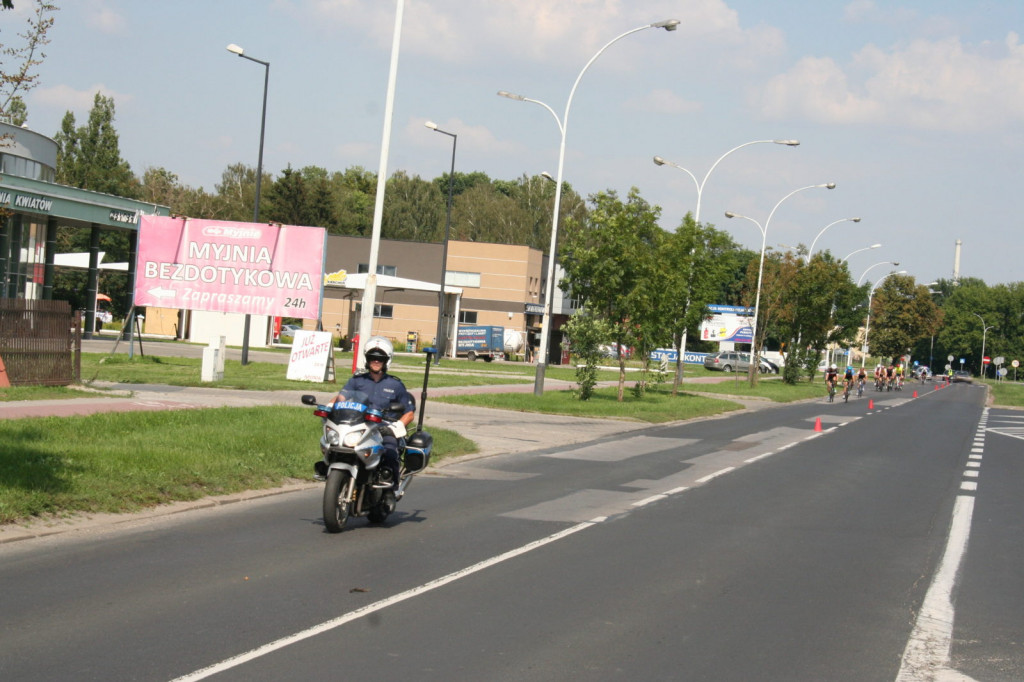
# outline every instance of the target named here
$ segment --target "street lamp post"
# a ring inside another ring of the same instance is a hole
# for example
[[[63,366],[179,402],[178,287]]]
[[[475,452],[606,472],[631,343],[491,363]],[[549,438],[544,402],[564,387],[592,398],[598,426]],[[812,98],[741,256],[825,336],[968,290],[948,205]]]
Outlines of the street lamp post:
[[[785,196],[774,206],[765,223],[764,227],[757,221],[746,216],[727,211],[724,215],[728,218],[743,218],[755,224],[762,233],[762,241],[753,321],[752,325],[751,356],[749,379],[751,385],[755,385],[759,362],[756,336],[759,311],[759,305],[763,275],[763,270],[766,246],[767,232],[772,217],[781,204],[789,198],[799,192],[815,188],[825,188],[830,190],[836,187],[836,183],[827,183],[807,186],[794,190]]]
[[[720,156],[712,165],[705,174],[702,180],[698,181],[694,173],[676,163],[654,155],[653,162],[659,166],[670,166],[682,171],[689,175],[696,185],[697,197],[696,207],[694,215],[694,223],[699,229],[703,189],[710,175],[721,161],[734,152],[745,147],[756,144],[769,143],[794,147],[800,144],[798,140],[756,140],[741,144],[729,150]],[[677,382],[681,376],[681,371],[685,358],[688,330],[684,327],[681,336],[678,351],[677,374]],[[688,313],[690,306],[690,280],[692,280],[693,262],[693,250],[691,250],[690,275],[688,279],[687,296],[684,309],[684,316]]]
[[[983,328],[983,340],[981,353],[980,374],[982,378],[986,378],[987,374],[987,369],[984,362],[985,354],[986,336],[988,330],[994,328],[994,325],[990,326],[986,326],[983,317],[976,313],[971,313],[975,316],[978,317],[982,324]]]
[[[864,247],[856,250],[852,252],[843,258],[840,262],[845,262],[849,260],[849,258],[856,254],[864,251],[883,247],[881,243],[877,243],[868,247]]]
[[[848,221],[858,223],[862,220],[859,216],[852,218],[845,218],[837,220],[827,225],[820,231],[812,242],[807,255],[807,260],[809,263],[813,254],[815,245],[817,241],[827,229],[839,223]]]
[[[579,73],[570,91],[564,113],[561,120],[550,106],[538,100],[500,90],[499,95],[507,98],[534,103],[543,107],[555,118],[561,136],[556,183],[547,274],[547,287],[542,322],[541,339],[535,377],[534,395],[540,397],[543,393],[544,377],[551,334],[555,268],[555,263],[557,252],[557,234],[563,176],[568,116],[575,92],[583,76],[596,59],[609,47],[619,40],[633,33],[651,28],[662,28],[668,31],[675,31],[680,21],[672,19],[654,23],[638,27],[625,32],[609,41],[594,54]]]
[[[435,131],[452,137],[452,149],[451,168],[449,176],[444,243],[443,244],[437,326],[435,343],[437,344],[437,350],[434,361],[435,365],[439,365],[441,357],[444,353],[445,347],[443,335],[444,331],[443,325],[445,305],[445,289],[447,254],[449,242],[453,193],[457,135],[440,129],[433,121],[426,121],[425,126]]]
[[[253,222],[258,224],[262,173],[267,98],[269,79],[269,62],[258,59],[245,54],[243,48],[235,44],[229,44],[226,49],[242,58],[255,62],[264,66],[265,72],[262,107],[259,148],[256,177]],[[249,336],[250,332],[251,316],[247,313],[244,318],[242,354],[241,365],[248,365]]]
[[[699,224],[703,189],[710,175],[721,161],[734,152],[745,147],[756,144],[769,143],[794,147],[800,144],[798,140],[756,140],[741,144],[729,150],[719,157],[712,165],[704,176],[702,180],[698,181],[695,175],[690,171],[674,162],[665,159],[659,156],[653,156],[653,162],[657,165],[661,166],[665,165],[673,167],[688,174],[695,183],[697,191],[697,201],[694,219],[695,223]]]
[[[862,349],[862,363],[861,367],[864,368],[866,363],[866,356],[868,352],[868,339],[872,302],[874,290],[888,277],[893,275],[906,274],[908,271],[904,271],[892,272],[885,275],[876,282],[872,287],[869,294],[867,314],[865,327],[864,342]]]
[[[865,277],[870,270],[878,266],[888,264],[897,267],[901,264],[897,261],[881,261],[883,262],[876,263],[868,267],[862,274],[858,281],[857,287],[862,285]]]

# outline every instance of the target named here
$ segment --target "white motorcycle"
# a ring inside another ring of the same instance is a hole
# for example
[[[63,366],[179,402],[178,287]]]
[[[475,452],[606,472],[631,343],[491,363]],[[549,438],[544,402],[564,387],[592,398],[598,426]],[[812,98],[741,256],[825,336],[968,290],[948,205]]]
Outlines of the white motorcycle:
[[[422,428],[427,379],[431,357],[428,353],[420,415],[417,432],[406,438],[399,438],[400,481],[393,498],[385,493],[393,489],[393,473],[389,467],[381,465],[384,452],[383,433],[393,428],[404,435],[404,427],[394,426],[387,419],[397,419],[403,409],[401,403],[392,403],[386,415],[368,406],[368,395],[360,391],[343,391],[340,400],[326,405],[318,404],[315,395],[302,395],[302,404],[315,406],[314,415],[322,418],[323,430],[319,445],[324,459],[315,463],[315,478],[326,482],[323,499],[324,524],[329,532],[336,533],[342,530],[350,516],[367,516],[372,523],[383,523],[394,510],[394,503],[403,496],[413,477],[428,467],[433,443],[432,436]]]

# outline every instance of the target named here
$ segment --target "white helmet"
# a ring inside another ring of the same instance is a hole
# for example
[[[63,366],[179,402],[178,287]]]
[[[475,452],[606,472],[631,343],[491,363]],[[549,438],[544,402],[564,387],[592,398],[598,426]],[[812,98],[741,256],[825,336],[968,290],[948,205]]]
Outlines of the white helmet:
[[[382,358],[384,361],[384,365],[383,369],[386,370],[393,356],[393,346],[390,340],[381,336],[372,336],[366,343],[363,350],[364,357],[368,363],[371,356]]]
[[[831,364],[830,369],[834,370],[838,368],[837,367],[835,363]]]

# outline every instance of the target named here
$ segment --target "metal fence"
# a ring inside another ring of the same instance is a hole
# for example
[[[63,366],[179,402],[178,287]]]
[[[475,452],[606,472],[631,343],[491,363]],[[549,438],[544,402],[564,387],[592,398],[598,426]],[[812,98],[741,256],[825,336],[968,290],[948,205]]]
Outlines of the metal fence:
[[[69,301],[11,299],[0,299],[0,358],[11,386],[40,385],[67,385],[80,382],[81,373],[81,313],[72,310]]]

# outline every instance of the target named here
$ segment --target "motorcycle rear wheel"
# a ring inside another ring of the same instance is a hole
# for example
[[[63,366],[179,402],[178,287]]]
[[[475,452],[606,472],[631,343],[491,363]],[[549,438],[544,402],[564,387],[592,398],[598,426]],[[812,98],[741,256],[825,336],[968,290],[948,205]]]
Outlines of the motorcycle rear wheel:
[[[342,531],[349,516],[349,500],[341,497],[343,492],[347,490],[351,476],[348,472],[335,469],[329,472],[325,487],[323,501],[323,514],[325,526],[328,532],[335,533]]]

